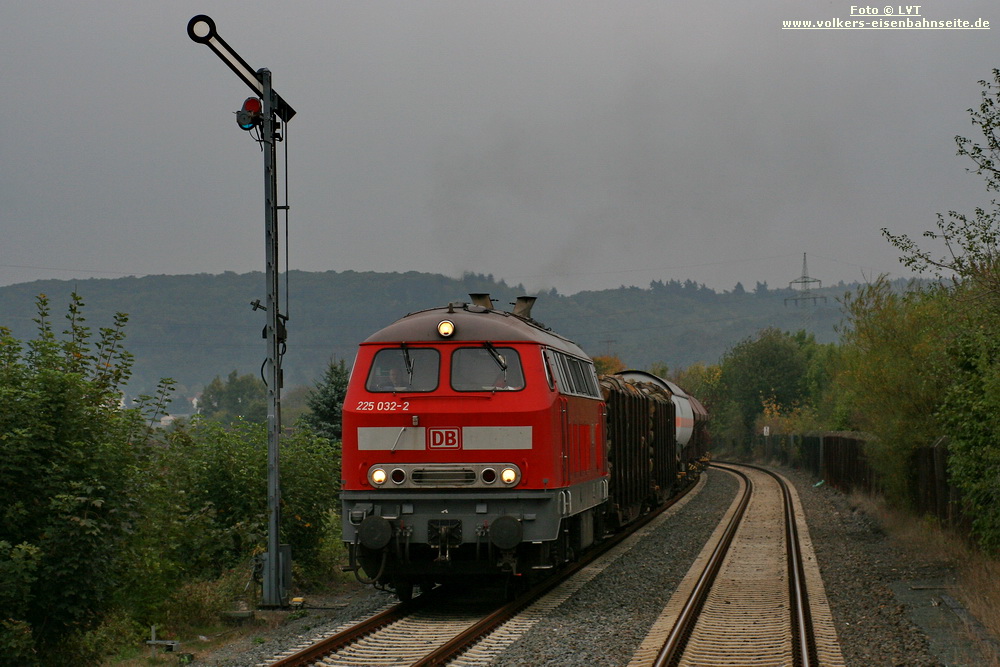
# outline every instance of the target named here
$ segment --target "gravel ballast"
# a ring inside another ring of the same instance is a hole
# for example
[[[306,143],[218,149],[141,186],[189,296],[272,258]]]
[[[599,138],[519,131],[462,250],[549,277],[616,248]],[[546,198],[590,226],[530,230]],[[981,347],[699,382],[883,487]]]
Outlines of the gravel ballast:
[[[932,600],[931,582],[952,582],[955,574],[947,563],[925,561],[894,546],[875,521],[853,505],[845,495],[827,486],[816,487],[807,475],[795,471],[781,470],[797,486],[847,665],[910,665],[983,664],[981,655],[963,660],[963,650],[972,655],[977,651],[961,629],[923,631],[914,620],[922,621],[923,599]],[[730,474],[711,469],[706,487],[681,510],[535,626],[492,663],[497,667],[547,665],[596,667],[626,665],[735,495],[738,484]],[[305,615],[273,630],[261,631],[204,656],[195,651],[197,664],[219,667],[251,667],[311,637],[369,613],[395,601],[386,593],[359,588],[340,598],[309,598]],[[916,597],[899,596],[893,591],[916,591]],[[933,613],[952,613],[946,605]],[[310,609],[308,605],[326,606],[330,609]]]

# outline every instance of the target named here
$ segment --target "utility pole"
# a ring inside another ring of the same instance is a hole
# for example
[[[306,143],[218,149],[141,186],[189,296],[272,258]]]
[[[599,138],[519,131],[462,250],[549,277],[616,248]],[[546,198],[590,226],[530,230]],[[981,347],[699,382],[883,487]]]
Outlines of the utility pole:
[[[265,365],[268,399],[267,431],[268,435],[267,459],[268,463],[268,547],[263,569],[263,588],[262,607],[281,607],[287,605],[291,566],[290,550],[282,550],[279,542],[280,528],[280,394],[282,375],[280,366],[281,350],[286,338],[284,322],[287,318],[280,314],[278,280],[279,273],[278,218],[278,205],[276,143],[281,140],[279,118],[286,123],[296,112],[272,89],[270,72],[267,68],[254,71],[217,33],[214,21],[209,16],[197,15],[189,21],[187,31],[193,41],[208,45],[259,97],[248,98],[237,113],[237,123],[248,132],[258,127],[264,156],[264,193],[266,300],[267,321],[264,333],[267,343],[267,357]],[[253,305],[255,310],[261,307],[258,299]]]

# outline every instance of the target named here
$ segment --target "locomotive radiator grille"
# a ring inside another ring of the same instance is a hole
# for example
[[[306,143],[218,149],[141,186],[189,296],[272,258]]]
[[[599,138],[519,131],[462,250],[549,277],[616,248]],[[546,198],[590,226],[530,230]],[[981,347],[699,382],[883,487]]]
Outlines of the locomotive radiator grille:
[[[411,476],[414,485],[439,486],[444,485],[453,486],[470,486],[476,483],[478,476],[475,470],[468,468],[451,468],[438,467],[431,469],[413,469]]]

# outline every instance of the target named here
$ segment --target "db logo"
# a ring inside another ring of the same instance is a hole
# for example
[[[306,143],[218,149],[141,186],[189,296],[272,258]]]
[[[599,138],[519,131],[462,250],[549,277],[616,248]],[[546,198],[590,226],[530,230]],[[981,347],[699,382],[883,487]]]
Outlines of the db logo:
[[[461,432],[459,428],[429,428],[427,432],[428,442],[429,448],[438,448],[453,449],[460,448],[461,444]]]

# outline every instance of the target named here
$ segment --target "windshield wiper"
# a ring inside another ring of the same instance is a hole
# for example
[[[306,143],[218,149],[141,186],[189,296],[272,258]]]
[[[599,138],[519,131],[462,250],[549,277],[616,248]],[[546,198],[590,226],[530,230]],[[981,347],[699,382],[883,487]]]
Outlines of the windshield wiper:
[[[508,366],[503,357],[489,341],[484,341],[483,345],[501,370],[503,374],[504,386],[507,382],[507,372]]]
[[[507,368],[507,365],[503,357],[489,341],[482,343],[502,371],[506,372]]]
[[[405,366],[408,376],[408,385],[412,385],[413,375],[413,361],[405,344],[401,344],[401,350],[404,357],[404,362]]]

